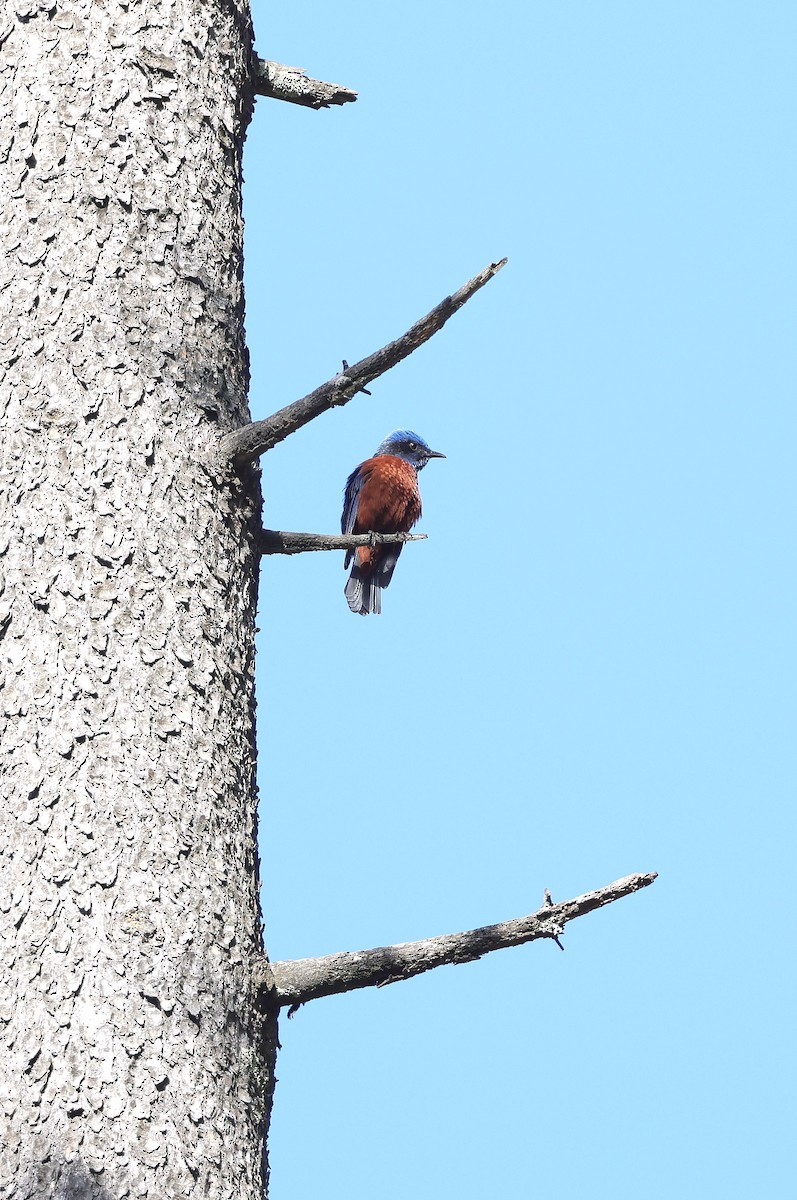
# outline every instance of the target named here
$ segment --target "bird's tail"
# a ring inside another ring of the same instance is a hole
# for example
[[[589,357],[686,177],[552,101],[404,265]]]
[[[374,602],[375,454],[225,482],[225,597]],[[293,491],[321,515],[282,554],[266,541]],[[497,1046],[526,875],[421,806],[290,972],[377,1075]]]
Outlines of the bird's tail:
[[[360,550],[355,556],[350,575],[344,590],[351,611],[360,615],[381,614],[381,592],[390,582],[402,546],[400,545],[384,547],[380,556],[375,558],[372,549]]]
[[[352,612],[362,615],[375,614],[381,614],[381,586],[369,568],[364,570],[359,563],[355,561],[344,590],[347,601]]]

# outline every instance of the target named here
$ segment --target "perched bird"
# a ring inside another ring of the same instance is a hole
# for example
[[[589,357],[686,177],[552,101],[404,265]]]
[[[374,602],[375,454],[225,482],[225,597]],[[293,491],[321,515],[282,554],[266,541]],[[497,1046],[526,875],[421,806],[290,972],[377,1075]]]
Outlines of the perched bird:
[[[420,517],[422,512],[417,474],[431,458],[445,458],[444,454],[431,450],[424,440],[411,431],[399,430],[390,434],[379,446],[373,456],[360,464],[347,479],[341,525],[343,534],[373,532],[385,533],[408,532]],[[346,553],[345,568],[354,560],[345,593],[350,609],[361,615],[381,613],[381,590],[389,584],[402,547],[399,543],[357,548]]]

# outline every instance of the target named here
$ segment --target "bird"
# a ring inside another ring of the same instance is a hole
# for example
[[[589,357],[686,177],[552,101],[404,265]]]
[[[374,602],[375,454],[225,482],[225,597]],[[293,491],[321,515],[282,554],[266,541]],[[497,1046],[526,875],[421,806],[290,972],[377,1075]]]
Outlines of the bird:
[[[441,452],[431,450],[423,438],[410,430],[395,430],[381,442],[373,456],[360,463],[349,476],[345,487],[341,529],[344,534],[372,532],[389,533],[408,532],[421,516],[422,509],[417,475],[432,458],[446,458]],[[344,566],[353,565],[344,590],[351,612],[363,615],[381,613],[381,592],[390,582],[403,545],[399,543],[360,547],[347,551]]]

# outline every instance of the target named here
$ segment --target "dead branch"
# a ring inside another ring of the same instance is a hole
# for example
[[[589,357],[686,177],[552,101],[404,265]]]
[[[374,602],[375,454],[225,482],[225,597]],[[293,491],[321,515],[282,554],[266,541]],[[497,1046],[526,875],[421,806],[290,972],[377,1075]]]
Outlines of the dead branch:
[[[253,85],[255,94],[315,109],[328,108],[333,105],[340,105],[357,100],[357,93],[350,89],[310,78],[303,70],[254,56],[253,71]]]
[[[560,903],[544,903],[543,907],[529,916],[465,932],[357,952],[343,952],[322,957],[262,964],[262,981],[277,1006],[295,1008],[309,1000],[371,986],[382,986],[409,978],[439,966],[474,961],[493,951],[543,938],[557,941],[562,935],[566,923],[650,885],[657,877],[657,873],[641,874],[637,872],[599,889]]]
[[[378,533],[335,535],[267,530],[262,530],[258,539],[258,550],[260,554],[284,554],[289,555],[313,551],[344,550],[355,548],[359,546],[371,546],[427,539],[425,534],[395,533],[386,534]]]
[[[439,331],[452,315],[456,312],[507,263],[505,259],[492,263],[452,295],[447,297],[399,338],[335,376],[303,398],[292,403],[264,420],[251,423],[224,435],[220,441],[220,452],[239,466],[252,461],[321,413],[333,407],[346,404],[372,381],[400,362]]]

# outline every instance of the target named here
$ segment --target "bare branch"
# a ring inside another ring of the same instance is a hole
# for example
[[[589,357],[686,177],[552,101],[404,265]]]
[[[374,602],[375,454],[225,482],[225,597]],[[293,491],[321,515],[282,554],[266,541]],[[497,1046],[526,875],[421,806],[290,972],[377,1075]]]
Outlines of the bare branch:
[[[504,266],[505,259],[492,263],[452,295],[447,297],[401,337],[338,374],[303,398],[294,402],[262,421],[254,422],[226,434],[220,440],[221,453],[239,465],[252,461],[317,416],[330,408],[345,404],[372,381],[400,362],[439,331],[452,315],[458,310]]]
[[[417,540],[425,540],[428,535],[405,533],[375,533],[335,535],[267,530],[262,530],[258,539],[258,549],[261,554],[284,554],[289,555],[313,551],[344,550],[355,548],[359,546],[373,546],[382,544],[401,543]]]
[[[254,56],[253,73],[253,83],[255,94],[312,108],[316,110],[355,101],[358,93],[350,89],[310,78],[303,70]]]
[[[559,941],[566,923],[650,885],[657,877],[656,873],[629,875],[602,888],[561,903],[545,902],[542,908],[529,916],[465,932],[358,952],[344,952],[318,958],[263,964],[262,979],[277,1006],[295,1008],[309,1000],[370,986],[381,986],[409,978],[439,966],[473,961],[492,951],[544,938]]]

